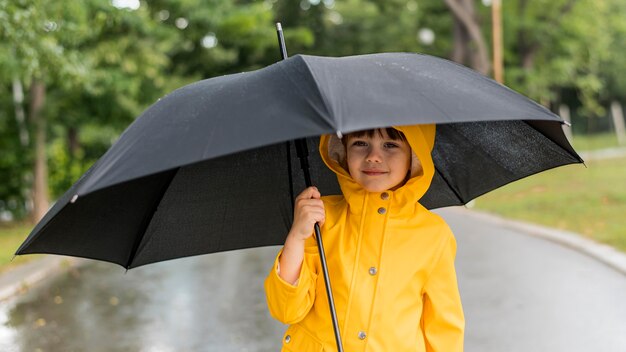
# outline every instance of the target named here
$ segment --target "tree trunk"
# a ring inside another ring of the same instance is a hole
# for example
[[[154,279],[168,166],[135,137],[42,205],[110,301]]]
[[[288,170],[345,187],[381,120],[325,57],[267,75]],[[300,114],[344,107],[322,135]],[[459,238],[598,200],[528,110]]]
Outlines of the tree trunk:
[[[502,31],[501,8],[501,4],[500,0],[492,0],[492,17],[493,57],[493,73],[494,79],[498,82],[502,84],[504,82],[503,71],[503,48]]]
[[[25,115],[23,104],[24,95],[23,91],[23,87],[20,80],[15,76],[12,83],[13,99],[15,111],[15,116],[18,128],[20,141],[23,147],[27,147],[30,142],[29,137],[28,130],[26,126]]]
[[[46,123],[45,116],[41,115],[45,100],[45,86],[43,82],[37,79],[33,79],[30,90],[30,111],[29,118],[35,129],[35,148],[34,179],[32,193],[33,205],[32,218],[36,223],[43,217],[49,208],[48,185],[48,175],[46,155]]]
[[[73,160],[76,156],[77,153],[80,146],[78,138],[78,129],[75,127],[69,127],[67,133],[69,154],[71,159]]]
[[[470,67],[485,75],[489,74],[490,68],[490,64],[486,42],[483,37],[481,29],[475,14],[474,0],[445,0],[446,4],[453,14],[454,23],[454,50],[451,59],[464,65],[469,62]],[[462,56],[462,60],[458,59]]]
[[[453,24],[453,51],[451,56],[451,60],[458,63],[464,63],[468,61],[467,43],[470,41],[469,37],[465,29],[460,21],[456,19],[456,16],[453,16],[454,19]]]
[[[615,131],[617,136],[618,144],[622,146],[626,145],[626,130],[623,112],[621,104],[617,101],[613,101],[611,104],[611,113],[613,121],[613,125],[615,126]]]
[[[559,116],[569,123],[571,124],[571,118],[570,109],[568,105],[562,104],[559,107]],[[566,137],[570,143],[573,143],[573,136],[571,127],[564,124],[562,127],[566,136]]]

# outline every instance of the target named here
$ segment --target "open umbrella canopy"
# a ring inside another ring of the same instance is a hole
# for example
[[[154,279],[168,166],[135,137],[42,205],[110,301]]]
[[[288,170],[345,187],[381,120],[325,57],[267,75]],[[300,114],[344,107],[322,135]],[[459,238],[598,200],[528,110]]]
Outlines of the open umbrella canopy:
[[[325,167],[317,151],[319,135],[349,132],[379,127],[434,123],[438,125],[433,155],[436,171],[431,187],[420,203],[429,208],[464,204],[478,196],[515,180],[562,165],[582,162],[563,134],[560,118],[527,98],[463,66],[431,56],[405,53],[387,53],[336,58],[298,55],[256,71],[207,79],[178,89],[152,105],[123,133],[119,139],[55,204],[18,249],[17,254],[48,253],[76,256],[108,261],[130,268],[162,260],[234,249],[282,244],[291,224],[293,199],[305,186],[292,140],[307,137],[312,179],[323,195],[340,194],[336,176]]]

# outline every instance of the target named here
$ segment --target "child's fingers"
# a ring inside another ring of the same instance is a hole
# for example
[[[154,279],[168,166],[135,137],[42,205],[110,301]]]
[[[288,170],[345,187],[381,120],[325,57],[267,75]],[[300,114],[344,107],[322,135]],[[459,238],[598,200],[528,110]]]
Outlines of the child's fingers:
[[[312,211],[315,211],[319,213],[324,213],[324,205],[322,200],[316,199],[301,199],[303,200],[299,200],[296,204],[296,212],[299,213],[304,213]]]
[[[309,187],[305,189],[296,197],[296,200],[301,199],[310,199],[314,191],[313,187]]]
[[[325,221],[325,215],[323,212],[319,218],[318,218],[316,222],[318,222],[320,226],[323,226]]]
[[[320,211],[316,209],[317,210],[312,210],[307,213],[307,221],[310,225],[308,226],[312,226],[316,223],[320,223],[320,225],[323,225],[325,219],[325,215],[323,211]]]
[[[320,197],[320,193],[316,187],[309,187],[302,191],[296,198],[295,207],[294,222],[292,226],[293,230],[300,234],[302,239],[308,238],[312,234],[313,226],[316,223],[323,225],[325,218],[325,213],[324,204]]]
[[[308,224],[305,226],[311,226],[318,222],[322,225],[325,218],[325,212],[322,200],[316,199],[303,199],[298,201],[296,209],[296,213],[294,218],[296,222],[300,222],[303,224]]]
[[[296,198],[296,201],[300,199],[309,199],[314,198],[318,199],[322,196],[321,195],[319,191],[315,186],[311,186],[302,191]]]
[[[321,194],[317,188],[318,187],[312,186],[313,192],[311,196],[311,198],[319,199],[321,196]]]
[[[320,199],[311,198],[307,199],[301,199],[296,202],[301,206],[305,206],[306,205],[319,207],[323,208],[323,201]]]
[[[302,213],[306,214],[310,214],[318,219],[320,217],[324,217],[325,213],[324,208],[318,204],[314,203],[310,204],[306,204],[302,205]]]

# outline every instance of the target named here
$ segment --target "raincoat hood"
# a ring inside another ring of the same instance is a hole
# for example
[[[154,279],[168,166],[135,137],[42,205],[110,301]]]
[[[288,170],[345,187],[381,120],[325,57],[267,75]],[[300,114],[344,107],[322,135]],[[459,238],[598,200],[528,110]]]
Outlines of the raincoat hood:
[[[404,134],[411,148],[412,155],[410,179],[401,187],[394,191],[388,190],[387,193],[393,193],[393,197],[401,204],[405,204],[405,210],[411,210],[428,189],[434,176],[434,166],[431,154],[434,146],[436,128],[434,124],[424,125],[398,126],[393,127]],[[319,151],[324,162],[337,176],[343,195],[353,210],[359,208],[358,204],[363,204],[363,199],[368,191],[364,190],[348,173],[345,148],[337,135],[323,135],[320,140]]]

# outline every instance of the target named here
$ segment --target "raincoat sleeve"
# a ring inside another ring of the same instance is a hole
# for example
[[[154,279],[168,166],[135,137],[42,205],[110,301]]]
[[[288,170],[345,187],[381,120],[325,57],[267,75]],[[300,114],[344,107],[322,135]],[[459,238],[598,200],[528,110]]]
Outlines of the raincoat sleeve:
[[[282,279],[278,274],[279,259],[283,249],[277,255],[272,268],[268,276],[265,281],[265,292],[269,310],[271,315],[279,321],[285,324],[294,324],[300,322],[308,313],[313,305],[315,298],[316,283],[318,274],[315,266],[315,262],[317,255],[317,248],[314,243],[312,247],[309,240],[305,246],[304,258],[300,273],[295,285],[289,283]]]
[[[424,289],[422,324],[426,345],[426,352],[462,352],[464,336],[464,316],[461,303],[454,264],[456,252],[456,241],[447,224],[441,234],[447,237],[439,258],[427,280]]]

